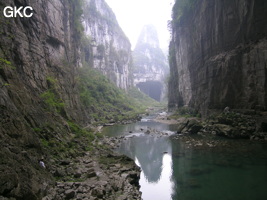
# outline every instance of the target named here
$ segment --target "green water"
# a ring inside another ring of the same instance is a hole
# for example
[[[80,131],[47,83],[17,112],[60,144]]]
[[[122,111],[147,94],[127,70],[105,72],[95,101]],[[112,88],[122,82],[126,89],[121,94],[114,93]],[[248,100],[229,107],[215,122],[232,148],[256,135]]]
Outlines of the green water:
[[[134,159],[137,164],[141,167],[142,171],[140,181],[143,200],[228,200],[267,200],[267,144],[263,143],[246,140],[229,140],[215,137],[211,138],[204,138],[200,136],[193,136],[192,140],[205,142],[205,140],[214,141],[219,145],[212,147],[200,148],[188,145],[188,142],[174,135],[161,137],[153,135],[148,135],[139,129],[145,130],[149,127],[163,131],[174,131],[176,127],[150,121],[144,121],[128,125],[108,127],[103,132],[109,136],[120,136],[122,135],[127,137],[120,146],[117,151],[126,155]]]

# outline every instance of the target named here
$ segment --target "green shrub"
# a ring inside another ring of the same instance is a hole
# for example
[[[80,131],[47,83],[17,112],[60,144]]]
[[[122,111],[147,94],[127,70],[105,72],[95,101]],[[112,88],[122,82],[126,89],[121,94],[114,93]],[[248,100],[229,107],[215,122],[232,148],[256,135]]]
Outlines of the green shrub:
[[[42,131],[42,129],[40,128],[32,128],[34,132],[38,133]]]
[[[68,124],[71,130],[75,135],[76,138],[85,137],[90,140],[89,141],[89,142],[93,141],[95,138],[94,134],[93,133],[82,128],[80,126],[73,122],[68,121]]]
[[[64,104],[62,100],[56,97],[56,96],[52,90],[49,90],[45,91],[45,92],[41,94],[41,97],[48,106],[49,110],[53,111],[57,111],[57,112],[62,108],[64,107]]]
[[[0,69],[1,69],[5,67],[7,67],[13,69],[15,68],[10,61],[9,61],[5,59],[0,57]]]
[[[49,75],[46,79],[48,83],[49,83],[55,87],[55,86],[57,82],[57,81],[54,77],[50,76]]]
[[[49,147],[49,142],[47,140],[43,139],[41,139],[41,142],[42,146],[47,147]]]

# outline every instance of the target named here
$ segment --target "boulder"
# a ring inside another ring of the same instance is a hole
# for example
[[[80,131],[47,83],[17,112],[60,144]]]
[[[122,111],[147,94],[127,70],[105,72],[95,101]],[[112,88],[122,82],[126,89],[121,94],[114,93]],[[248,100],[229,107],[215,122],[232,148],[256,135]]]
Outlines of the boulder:
[[[196,134],[204,127],[200,124],[201,123],[196,120],[190,120],[188,124],[188,128],[189,126],[188,131],[190,134]]]
[[[222,136],[231,136],[233,131],[233,127],[229,126],[231,125],[221,124],[217,124],[215,125],[214,125],[216,132],[217,135]]]
[[[185,132],[185,128],[186,128],[189,121],[190,120],[186,119],[184,120],[179,124],[178,128],[177,133],[181,133]]]
[[[200,122],[195,119],[190,119],[192,120],[187,119],[185,120],[180,124],[178,128],[177,133],[184,133],[197,134],[203,127]]]
[[[88,178],[96,177],[98,175],[94,172],[96,171],[89,171],[87,175],[87,179]]]
[[[75,194],[75,191],[71,189],[67,190],[65,192],[65,198],[66,200],[74,198]]]

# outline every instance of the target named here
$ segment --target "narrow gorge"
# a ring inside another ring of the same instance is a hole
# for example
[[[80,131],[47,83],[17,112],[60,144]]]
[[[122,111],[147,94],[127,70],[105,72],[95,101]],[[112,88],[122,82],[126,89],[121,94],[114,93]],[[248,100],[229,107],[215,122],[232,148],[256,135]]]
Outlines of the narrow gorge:
[[[134,68],[133,72],[134,80],[134,85],[138,87],[140,90],[152,98],[158,101],[162,101],[166,97],[167,91],[166,80],[169,73],[169,70],[166,57],[160,47],[159,43],[158,34],[156,28],[152,25],[147,25],[143,27],[143,28],[139,37],[135,48],[133,52],[133,62]]]
[[[0,200],[123,200],[134,199],[153,200],[200,199],[266,199],[267,169],[267,2],[263,0],[165,0],[157,1],[67,0],[1,0],[0,6]],[[163,35],[168,28],[170,37],[168,41]],[[169,12],[169,22],[163,17]],[[169,47],[167,56],[165,46]],[[134,38],[132,33],[139,32]]]

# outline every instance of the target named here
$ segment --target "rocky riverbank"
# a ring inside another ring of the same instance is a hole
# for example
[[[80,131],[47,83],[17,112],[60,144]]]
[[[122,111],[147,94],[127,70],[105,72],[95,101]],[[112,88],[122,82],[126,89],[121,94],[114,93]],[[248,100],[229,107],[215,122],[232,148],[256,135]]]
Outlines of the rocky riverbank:
[[[234,139],[266,140],[267,142],[267,112],[254,110],[242,109],[236,109],[230,110],[227,106],[227,109],[223,111],[215,111],[206,118],[202,120],[200,117],[196,117],[196,113],[192,114],[192,110],[188,108],[182,108],[184,114],[179,114],[179,110],[175,113],[161,112],[152,120],[154,121],[167,124],[177,124],[177,134],[203,134],[205,133],[224,137]]]
[[[62,199],[70,199],[83,200],[81,199],[94,200],[99,199],[112,200],[141,199],[141,193],[139,190],[140,167],[136,166],[133,160],[125,156],[115,153],[110,150],[111,146],[105,142],[105,146],[102,141],[97,141],[94,151],[87,151],[76,157],[63,160],[52,159],[50,160],[51,164],[47,168],[43,169],[52,173],[56,180],[53,186],[52,186],[43,200]]]
[[[179,117],[177,121],[178,126],[177,131],[178,134],[197,134],[210,133],[210,134],[229,138],[234,139],[244,139],[259,140],[263,140],[267,141],[267,112],[258,112],[254,110],[226,110],[220,113],[217,112],[211,115],[206,119],[202,119],[195,117]]]
[[[127,157],[113,152],[112,150],[118,148],[122,141],[129,139],[134,136],[104,137],[94,142],[94,151],[87,151],[73,158],[63,160],[58,159],[50,160],[52,164],[48,168],[42,170],[48,170],[56,179],[54,186],[52,186],[48,194],[43,200],[64,199],[141,199],[141,194],[139,190],[139,186],[140,168],[135,165],[134,161]],[[157,137],[170,136],[178,140],[182,141],[186,148],[207,149],[213,148],[218,149],[230,148],[229,143],[223,140],[218,140],[217,136],[221,136],[229,138],[258,140],[267,141],[266,123],[265,120],[267,115],[263,112],[242,111],[234,110],[212,115],[208,118],[204,120],[196,117],[180,117],[177,119],[172,119],[168,113],[164,112],[159,113],[154,120],[162,123],[177,124],[177,130],[176,134],[166,132],[157,130],[150,127],[139,131]],[[100,131],[99,127],[96,131]]]
[[[168,113],[164,111],[160,113],[159,113],[154,120],[154,121],[167,124],[178,124],[179,122],[180,120],[181,122],[181,118],[177,119],[174,119],[170,118],[171,113]]]

